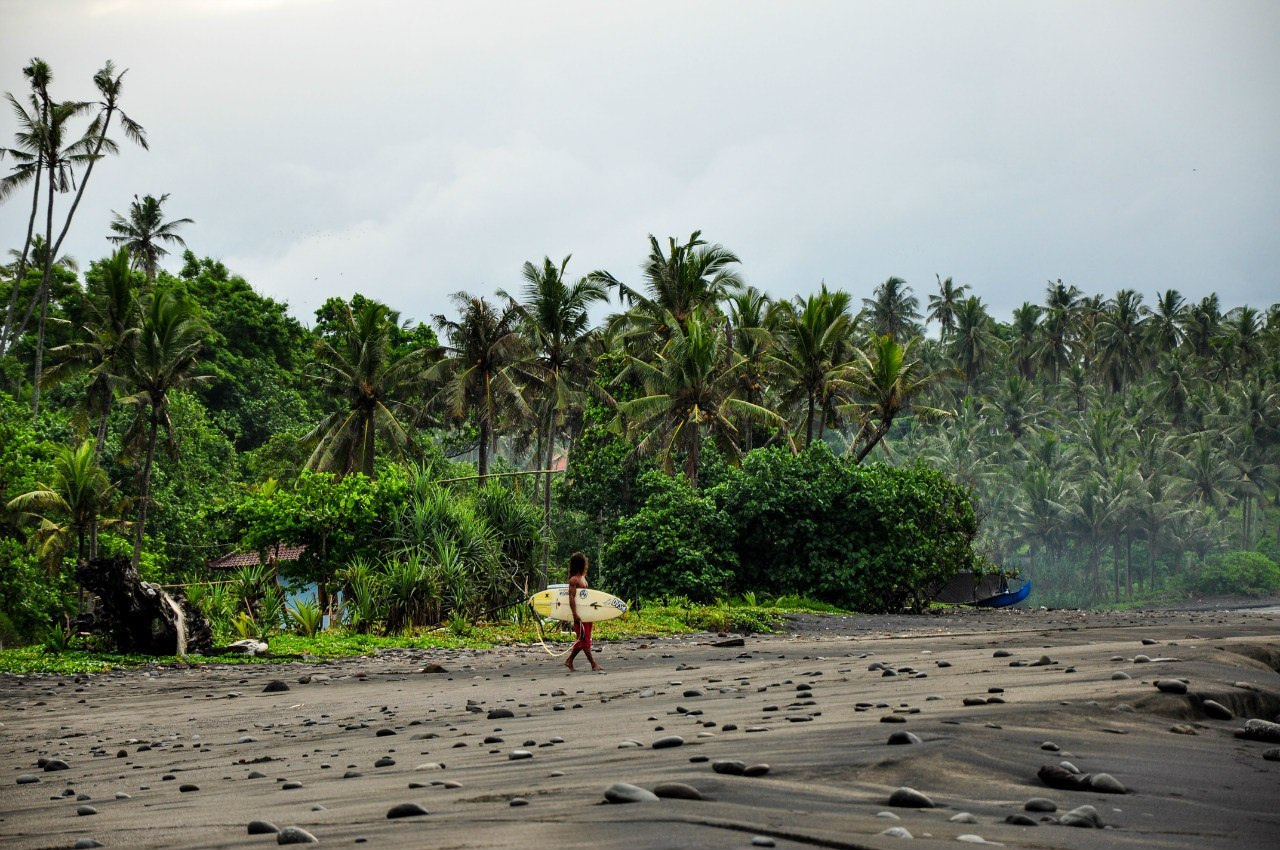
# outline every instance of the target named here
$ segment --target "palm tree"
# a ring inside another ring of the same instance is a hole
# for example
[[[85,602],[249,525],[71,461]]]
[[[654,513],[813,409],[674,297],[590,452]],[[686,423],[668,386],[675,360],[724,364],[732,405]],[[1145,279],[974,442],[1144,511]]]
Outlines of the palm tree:
[[[957,309],[970,287],[966,285],[954,285],[951,276],[943,281],[938,274],[934,276],[938,278],[939,290],[939,295],[930,295],[928,301],[928,312],[926,316],[926,323],[937,320],[940,326],[940,340],[945,344],[955,328],[956,314]]]
[[[140,484],[140,499],[132,562],[135,569],[139,563],[150,499],[150,486],[159,432],[163,429],[171,445],[173,441],[173,425],[169,411],[170,391],[210,379],[195,373],[206,327],[198,317],[196,307],[160,290],[152,295],[145,309],[137,342],[132,348],[124,375],[134,392],[121,401],[136,407],[137,413],[128,443],[143,444],[145,459]]]
[[[673,471],[675,453],[684,452],[684,473],[691,486],[697,489],[701,446],[704,435],[712,437],[729,462],[735,464],[741,455],[735,421],[751,420],[781,428],[784,419],[772,411],[741,398],[738,372],[743,362],[740,358],[725,368],[725,340],[713,321],[695,312],[682,324],[670,314],[665,318],[673,337],[658,351],[652,363],[630,356],[628,367],[638,375],[646,389],[642,397],[616,405],[619,412],[639,436],[633,455],[641,457],[660,450],[668,475]]]
[[[121,248],[100,265],[101,275],[98,293],[88,293],[84,301],[91,318],[81,327],[82,339],[51,350],[52,366],[44,375],[45,383],[52,385],[82,372],[88,372],[89,382],[86,392],[86,408],[89,414],[97,417],[95,452],[101,454],[105,440],[109,418],[116,388],[122,384],[124,371],[138,332],[138,306],[128,248]]]
[[[1177,290],[1169,289],[1157,295],[1154,309],[1143,307],[1142,312],[1147,317],[1146,326],[1148,342],[1152,350],[1157,356],[1170,353],[1180,348],[1184,339],[1183,328],[1187,319],[1188,310],[1184,298]]]
[[[752,286],[748,286],[731,295],[728,301],[728,321],[726,327],[728,348],[743,359],[739,370],[742,398],[753,404],[762,405],[768,377],[769,357],[774,345],[774,330],[778,324],[779,312],[766,294]],[[743,423],[743,452],[750,452],[754,447],[755,427],[750,419]]]
[[[1040,324],[1042,336],[1039,361],[1051,370],[1053,384],[1059,383],[1062,370],[1068,367],[1077,355],[1078,332],[1076,326],[1079,308],[1079,289],[1073,285],[1068,287],[1060,280],[1050,283],[1047,289],[1044,321]]]
[[[667,323],[668,316],[683,329],[693,315],[709,305],[715,305],[731,291],[744,285],[741,277],[734,268],[740,261],[734,253],[719,244],[709,244],[702,239],[700,231],[694,231],[683,245],[670,236],[666,254],[654,236],[649,235],[650,254],[643,268],[644,291],[628,285],[604,269],[590,272],[588,279],[616,290],[629,309],[612,321],[616,325],[625,325],[628,329],[621,337],[634,353],[642,355],[659,347],[673,335],[673,327]]]
[[[184,225],[195,223],[191,218],[164,221],[162,207],[169,196],[167,192],[158,199],[148,194],[140,200],[135,194],[127,219],[114,210],[110,228],[116,235],[106,237],[113,243],[130,249],[135,267],[143,270],[149,283],[155,280],[159,259],[169,253],[159,242],[186,247],[186,243],[176,231]]]
[[[919,360],[910,359],[914,340],[902,345],[887,333],[871,340],[867,350],[856,349],[857,361],[844,380],[856,401],[841,407],[841,412],[855,415],[860,424],[859,430],[850,446],[850,450],[856,450],[856,460],[859,464],[887,434],[895,418],[909,413],[924,422],[949,415],[948,411],[916,403],[919,398],[946,376],[946,372],[925,373]]]
[[[965,380],[965,394],[968,395],[979,378],[993,366],[998,355],[1004,346],[995,333],[995,326],[978,297],[972,296],[962,301],[956,313],[956,330],[950,345],[950,352]]]
[[[112,515],[118,504],[117,490],[97,463],[92,441],[86,440],[74,448],[58,447],[53,460],[53,476],[50,484],[40,484],[36,490],[17,496],[8,503],[8,509],[24,512],[39,519],[40,525],[35,537],[41,556],[50,567],[51,576],[67,546],[74,540],[78,560],[96,556],[96,539],[98,527],[118,524],[120,520]]]
[[[918,308],[919,301],[912,293],[911,287],[902,279],[897,277],[889,277],[874,290],[872,299],[863,299],[864,306],[870,314],[871,326],[877,336],[889,335],[895,339],[904,341],[919,335],[918,321],[921,317]]]
[[[1039,322],[1042,311],[1038,305],[1025,302],[1013,311],[1011,327],[1012,335],[1008,352],[1019,373],[1024,379],[1032,380],[1036,373],[1036,356],[1039,332]]]
[[[553,463],[556,438],[567,410],[580,406],[583,392],[589,382],[593,359],[589,348],[591,333],[589,309],[591,305],[608,299],[603,284],[584,278],[570,284],[566,279],[565,270],[571,256],[566,256],[558,266],[545,256],[541,268],[529,261],[524,264],[522,272],[526,285],[522,301],[515,305],[534,358],[533,380],[539,392],[538,416],[540,445],[544,450],[539,459],[545,470],[543,500],[544,526],[550,527],[551,499],[551,468]],[[549,543],[544,556],[544,572],[548,567]]]
[[[829,292],[824,282],[819,293],[782,304],[773,363],[779,372],[783,401],[793,406],[805,404],[804,430],[806,447],[813,442],[815,414],[821,413],[818,431],[819,439],[826,420],[826,411],[834,396],[838,380],[855,355],[850,338],[854,321],[849,312],[850,296],[842,291]]]
[[[1245,305],[1234,309],[1227,314],[1226,331],[1227,346],[1232,350],[1239,370],[1239,377],[1243,379],[1262,356],[1263,346],[1262,338],[1263,334],[1262,316],[1257,309]]]
[[[1099,365],[1112,391],[1122,396],[1128,384],[1140,374],[1146,360],[1144,343],[1146,335],[1141,304],[1142,296],[1133,290],[1125,289],[1119,291],[1114,299],[1107,305],[1097,329]]]
[[[1220,336],[1221,312],[1217,294],[1213,293],[1206,297],[1187,311],[1184,329],[1184,340],[1195,356],[1208,359],[1214,355],[1214,341]]]
[[[461,313],[456,322],[442,315],[433,316],[434,325],[447,337],[446,356],[431,368],[427,375],[429,381],[438,382],[442,388],[435,397],[435,403],[457,419],[474,416],[479,430],[478,451],[478,473],[482,483],[487,476],[489,451],[496,440],[496,427],[504,410],[512,408],[527,414],[529,407],[520,391],[519,367],[527,358],[527,345],[517,330],[518,310],[511,304],[499,312],[484,299],[460,291],[450,297]]]
[[[401,419],[405,414],[415,418],[418,411],[405,401],[423,372],[431,352],[419,347],[393,360],[390,338],[400,315],[380,302],[363,299],[356,309],[344,304],[332,339],[321,339],[317,344],[314,378],[319,382],[323,393],[337,403],[337,407],[301,440],[304,446],[314,447],[306,463],[308,469],[335,473],[339,478],[356,471],[374,479],[377,436],[382,435],[398,456],[415,455],[417,450]]]

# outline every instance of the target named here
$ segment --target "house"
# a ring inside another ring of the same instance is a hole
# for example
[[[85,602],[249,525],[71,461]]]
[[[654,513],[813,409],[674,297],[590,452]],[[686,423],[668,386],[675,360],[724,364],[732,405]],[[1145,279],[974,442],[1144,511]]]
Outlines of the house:
[[[214,570],[235,570],[248,566],[256,566],[264,562],[271,563],[273,559],[277,563],[298,561],[306,549],[305,545],[292,546],[280,544],[276,544],[266,549],[263,557],[257,552],[233,552],[207,562],[207,566]]]

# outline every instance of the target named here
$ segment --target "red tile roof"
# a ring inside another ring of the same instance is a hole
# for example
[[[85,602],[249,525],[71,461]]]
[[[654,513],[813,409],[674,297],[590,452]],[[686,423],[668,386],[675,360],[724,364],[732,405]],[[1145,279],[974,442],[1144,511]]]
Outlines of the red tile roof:
[[[222,570],[237,569],[247,566],[255,566],[264,562],[265,558],[273,556],[279,561],[297,561],[306,549],[305,545],[295,546],[288,546],[278,544],[266,550],[264,557],[260,558],[258,552],[250,552],[246,553],[238,552],[228,554],[216,559],[210,560],[207,565],[211,568]]]

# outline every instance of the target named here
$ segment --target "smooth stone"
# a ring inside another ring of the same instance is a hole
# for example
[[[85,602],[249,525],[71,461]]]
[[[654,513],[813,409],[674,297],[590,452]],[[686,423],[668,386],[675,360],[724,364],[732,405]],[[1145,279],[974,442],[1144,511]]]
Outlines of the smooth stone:
[[[1096,773],[1091,775],[1089,782],[1089,789],[1104,793],[1123,794],[1128,793],[1128,790],[1123,784],[1107,773]]]
[[[509,807],[519,807],[526,806],[530,803],[527,799],[519,797],[513,797],[509,802]]]
[[[379,768],[393,766],[396,764],[395,760],[387,755],[378,759],[374,763],[374,767]]]
[[[89,848],[94,848],[103,847],[104,845],[95,839],[90,837],[86,837],[77,840],[73,847],[77,850],[89,850]]]
[[[1149,656],[1142,654],[1136,654],[1132,660],[1136,664],[1145,663],[1149,663],[1151,660]]]
[[[619,804],[645,802],[655,802],[660,799],[655,793],[628,783],[615,783],[607,787],[604,794],[606,800],[610,803]]]
[[[185,793],[194,792],[200,790],[198,786],[194,784],[189,783],[185,783],[179,786],[179,791]]]
[[[665,782],[657,785],[653,788],[653,793],[660,798],[691,800],[697,801],[704,799],[703,795],[694,787],[685,783],[677,782]]]
[[[49,759],[43,763],[43,770],[46,772],[51,772],[69,770],[69,765],[64,761],[60,759]]]
[[[756,777],[765,775],[769,772],[770,768],[768,764],[761,763],[749,765],[743,769],[742,775],[749,777]]]
[[[258,742],[258,739],[255,737],[246,735],[238,739],[236,743],[239,744],[245,744]]]
[[[116,792],[114,795],[115,799],[122,800],[131,799],[131,795],[125,792]]]
[[[97,810],[93,806],[87,805],[82,805],[76,808],[77,815],[82,816],[89,816],[97,814]]]
[[[1186,683],[1176,679],[1164,679],[1155,681],[1155,685],[1161,692],[1173,694],[1186,694],[1188,689]]]
[[[517,749],[510,752],[508,756],[509,760],[521,760],[532,759],[533,753],[527,750]]]
[[[30,774],[24,774],[17,777],[16,784],[22,785],[29,784],[34,784],[40,782],[39,778]]]
[[[1176,724],[1171,727],[1169,731],[1175,734],[1188,735],[1196,735],[1198,734],[1194,727],[1186,724]]]
[[[422,764],[420,764],[413,769],[417,770],[440,770],[445,768],[445,764],[438,762],[431,762]]]
[[[1034,797],[1027,800],[1024,804],[1024,811],[1041,812],[1053,812],[1057,811],[1057,806],[1056,802],[1050,799],[1042,797]]]
[[[1016,813],[1007,816],[1004,822],[1012,825],[1029,826],[1038,826],[1038,822],[1034,819],[1024,814]]]
[[[762,847],[775,847],[776,843],[773,839],[766,836],[754,836],[751,841],[751,846]]]
[[[282,783],[281,790],[298,790],[304,787],[300,781],[290,781]]]
[[[693,698],[705,696],[705,693],[699,689],[688,689],[683,691],[682,696],[686,698]]]
[[[386,728],[379,728],[375,733],[375,737],[395,736],[397,733],[394,729]]]
[[[890,745],[904,745],[917,744],[921,743],[921,739],[913,733],[904,730],[895,732],[890,735],[887,744]]]
[[[877,812],[875,816],[878,818],[893,820],[897,821],[902,819],[901,817],[895,813],[886,810]]]
[[[514,713],[512,710],[504,708],[497,708],[489,711],[486,718],[491,720],[502,719],[514,718]]]
[[[318,839],[312,834],[306,830],[295,826],[289,826],[280,830],[277,836],[277,845],[302,844],[311,844],[318,843]]]
[[[966,812],[961,812],[949,818],[949,822],[969,824],[978,824],[978,819],[973,814]]]
[[[935,804],[928,796],[914,789],[905,786],[897,788],[890,796],[888,802],[890,806],[912,808],[934,808]]]
[[[271,680],[263,689],[262,693],[285,692],[290,690],[289,685],[282,680]]]
[[[996,650],[993,654],[992,658],[1001,658],[1010,657],[1014,654],[1012,652],[1004,649],[999,649],[1001,650]]]
[[[1040,780],[1050,787],[1067,790],[1087,790],[1089,786],[1089,776],[1075,773],[1064,767],[1053,765],[1044,765],[1039,770],[1037,775]]]
[[[1056,752],[1060,751],[1060,746],[1055,743],[1050,741],[1046,741],[1040,745],[1040,749],[1045,751]]]
[[[1273,748],[1263,752],[1263,759],[1271,761],[1280,761],[1280,748]]]
[[[1232,720],[1234,716],[1230,709],[1215,701],[1210,699],[1202,700],[1202,707],[1206,715],[1212,719],[1223,720]]]
[[[906,719],[904,716],[896,714],[882,716],[878,722],[885,723],[905,723]]]
[[[251,835],[262,834],[276,834],[280,831],[278,827],[269,821],[261,820],[253,820],[249,822],[247,829],[247,834]]]
[[[966,843],[981,844],[985,844],[990,843],[981,836],[974,834],[961,834],[956,837],[956,840]]]
[[[905,827],[895,826],[884,830],[879,834],[883,836],[907,839],[911,839],[914,837]]]
[[[983,697],[967,697],[962,700],[963,706],[970,706],[987,705],[987,699]]]
[[[718,760],[711,763],[714,772],[727,775],[742,775],[746,768],[745,762],[734,760]]]
[[[1113,680],[1129,680],[1132,678],[1128,673],[1121,671],[1117,671],[1112,674],[1110,678]]]
[[[259,771],[251,771],[247,776],[248,779],[259,779],[266,778],[265,774]]]
[[[1102,828],[1102,823],[1096,809],[1090,805],[1082,805],[1066,813],[1059,819],[1059,823],[1069,826],[1084,828]]]
[[[660,738],[654,741],[651,745],[651,749],[660,749],[678,747],[684,745],[684,740],[681,736],[675,735],[671,735]]]
[[[1246,720],[1244,728],[1236,732],[1237,737],[1271,743],[1280,743],[1280,724],[1255,718]]]
[[[395,819],[428,815],[429,813],[425,808],[418,804],[409,802],[398,804],[392,807],[386,814],[386,819]]]

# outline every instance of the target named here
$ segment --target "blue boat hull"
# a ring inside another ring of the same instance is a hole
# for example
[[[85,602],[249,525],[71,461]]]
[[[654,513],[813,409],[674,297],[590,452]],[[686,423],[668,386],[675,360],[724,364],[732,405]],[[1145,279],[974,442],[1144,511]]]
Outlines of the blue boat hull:
[[[1031,590],[1032,583],[1026,580],[1017,590],[1011,590],[969,603],[975,606],[996,608],[1014,605],[1027,599]]]

